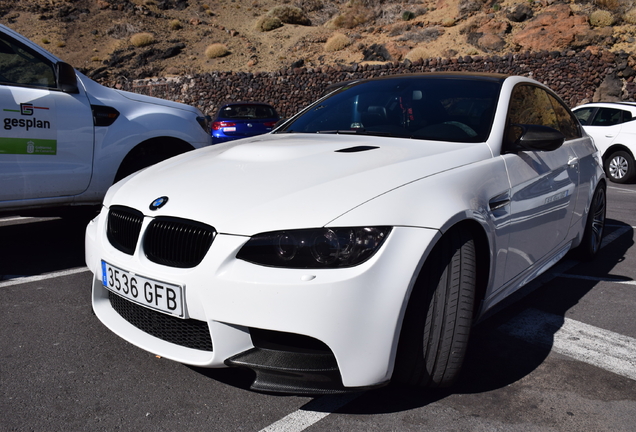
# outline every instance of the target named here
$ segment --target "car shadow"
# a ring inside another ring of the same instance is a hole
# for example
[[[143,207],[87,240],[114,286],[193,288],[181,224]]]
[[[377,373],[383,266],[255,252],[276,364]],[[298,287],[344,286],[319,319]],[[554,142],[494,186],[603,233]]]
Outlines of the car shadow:
[[[376,414],[400,412],[423,407],[452,395],[484,393],[507,387],[530,374],[542,364],[551,351],[551,346],[539,346],[514,337],[502,331],[501,326],[528,309],[539,309],[557,316],[564,322],[567,311],[574,306],[599,283],[594,280],[579,280],[575,283],[564,284],[544,276],[535,281],[519,292],[504,307],[473,328],[467,353],[459,380],[452,388],[434,390],[426,389],[422,390],[390,385],[374,390],[366,391],[336,412],[350,414]],[[576,261],[571,254],[560,261],[572,265],[565,273],[576,274],[584,273],[598,277],[610,275],[615,267],[624,260],[626,252],[634,245],[633,229],[628,225],[616,220],[609,220],[605,235],[610,236],[622,230],[622,234],[604,248],[592,264]],[[231,370],[215,370],[192,368],[205,376],[242,389],[249,389],[253,376],[249,371]],[[611,278],[621,278],[615,274]],[[558,289],[554,289],[554,284],[558,284]]]
[[[66,218],[45,218],[0,220],[0,239],[2,246],[0,250],[0,280],[26,276],[38,275],[85,266],[84,253],[84,233],[89,219],[82,217],[70,217]]]

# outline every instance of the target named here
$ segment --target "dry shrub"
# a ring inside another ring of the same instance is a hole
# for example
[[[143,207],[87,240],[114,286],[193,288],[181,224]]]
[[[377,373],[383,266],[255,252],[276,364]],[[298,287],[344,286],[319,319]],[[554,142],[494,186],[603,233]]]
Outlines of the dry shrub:
[[[137,47],[141,47],[149,45],[155,42],[155,40],[154,36],[150,33],[145,32],[143,33],[138,33],[131,36],[130,41],[133,45]]]
[[[615,23],[615,18],[611,12],[604,10],[596,10],[590,14],[589,19],[590,24],[595,27],[605,27],[610,26]]]
[[[361,0],[353,0],[347,5],[348,10],[343,13],[336,16],[325,24],[326,27],[331,28],[344,28],[351,29],[375,19],[376,14],[372,8],[365,6]]]
[[[258,19],[255,25],[255,30],[263,32],[267,32],[283,26],[282,22],[278,17],[270,16],[266,15]]]
[[[406,54],[405,58],[411,61],[411,62],[415,62],[419,60],[424,60],[430,57],[429,53],[428,53],[424,47],[417,47],[412,50]]]
[[[617,11],[621,9],[623,5],[624,1],[618,0],[596,0],[595,2],[597,6],[598,6],[609,11]]]
[[[220,43],[215,43],[208,46],[205,51],[205,56],[210,59],[215,58],[222,57],[229,54],[229,51],[225,45]]]
[[[271,17],[276,17],[283,23],[304,25],[306,26],[311,25],[311,21],[300,8],[288,5],[281,5],[275,7],[266,14]]]
[[[175,19],[171,21],[170,22],[170,29],[173,30],[178,30],[183,28],[183,26],[179,19]]]
[[[329,38],[325,44],[324,49],[325,51],[330,52],[340,51],[351,44],[351,40],[345,35],[341,33],[335,33]]]
[[[624,21],[629,24],[633,24],[632,25],[636,24],[636,8],[632,8],[625,13],[623,17]]]

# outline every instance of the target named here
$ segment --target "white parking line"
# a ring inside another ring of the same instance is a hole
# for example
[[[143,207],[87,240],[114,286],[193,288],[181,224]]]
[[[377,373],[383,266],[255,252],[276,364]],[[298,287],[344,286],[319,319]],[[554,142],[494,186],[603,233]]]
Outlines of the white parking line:
[[[363,393],[349,393],[351,394],[332,395],[319,397],[313,400],[298,410],[277,421],[258,432],[300,432],[316,423],[358,397]]]
[[[605,282],[616,283],[621,284],[636,285],[636,281],[632,280],[624,280],[612,278],[607,278],[587,276],[579,275],[562,274],[558,277],[565,278],[578,279],[594,281],[601,282]]]
[[[0,283],[0,288],[44,280],[85,272],[90,270],[86,267],[82,267],[80,268],[70,269],[68,270],[40,275],[24,277],[18,277],[10,279]]]
[[[22,217],[18,216],[16,217],[6,217],[0,218],[0,223],[3,222],[19,220],[30,219],[30,217]]]
[[[636,190],[626,189],[613,186],[608,186],[608,189],[611,189],[626,193],[636,193]]]
[[[498,328],[505,333],[534,344],[549,347],[553,351],[631,379],[636,381],[636,339],[589,325],[567,318],[533,309],[528,309]]]

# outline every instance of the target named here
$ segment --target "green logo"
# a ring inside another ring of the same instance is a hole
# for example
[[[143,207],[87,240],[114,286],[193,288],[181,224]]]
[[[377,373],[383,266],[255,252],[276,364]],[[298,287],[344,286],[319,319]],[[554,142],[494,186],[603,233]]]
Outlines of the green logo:
[[[36,155],[56,155],[57,149],[57,140],[43,139],[15,138],[0,138],[0,154]]]

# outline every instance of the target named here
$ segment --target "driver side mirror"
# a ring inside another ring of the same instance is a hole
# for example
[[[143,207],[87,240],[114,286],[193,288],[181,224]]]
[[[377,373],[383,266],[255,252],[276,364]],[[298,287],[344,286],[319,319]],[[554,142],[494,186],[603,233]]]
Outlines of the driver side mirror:
[[[69,64],[64,62],[60,62],[56,64],[58,84],[58,88],[62,91],[66,93],[70,93],[75,94],[79,93],[79,89],[77,83],[77,79],[74,68]]]
[[[559,131],[550,127],[530,124],[515,124],[510,126],[513,131],[514,135],[518,137],[514,142],[514,148],[519,150],[552,151],[557,149],[565,142],[565,136]]]

